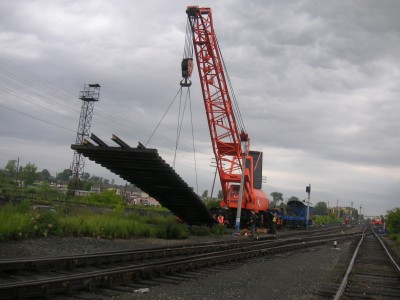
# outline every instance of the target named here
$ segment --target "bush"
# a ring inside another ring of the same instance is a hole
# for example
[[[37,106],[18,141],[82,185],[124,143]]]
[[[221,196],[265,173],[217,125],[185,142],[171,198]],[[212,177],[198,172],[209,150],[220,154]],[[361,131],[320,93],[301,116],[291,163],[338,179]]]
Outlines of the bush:
[[[168,239],[185,239],[189,237],[189,232],[188,228],[184,225],[177,223],[169,223],[166,228],[165,233],[165,237]]]
[[[60,230],[58,220],[57,213],[52,211],[46,211],[35,214],[31,220],[34,231],[34,236],[42,236],[46,237],[49,235],[58,235],[60,234]]]
[[[217,224],[211,227],[211,231],[212,235],[224,235],[226,232],[226,226],[221,224]]]
[[[154,237],[168,239],[185,239],[189,237],[190,233],[201,236],[212,235],[220,235],[225,233],[225,226],[221,225],[216,225],[212,228],[204,226],[192,226],[189,231],[188,225],[177,223],[173,215],[161,215],[156,213],[142,216],[135,212],[129,213],[123,210],[121,206],[116,205],[114,210],[104,213],[94,213],[86,208],[66,206],[60,206],[57,212],[49,210],[32,210],[30,202],[26,201],[18,204],[8,204],[2,207],[0,211],[0,241],[39,237],[46,237],[51,235],[62,236],[82,236],[112,239],[117,238],[144,237]]]
[[[396,208],[388,212],[387,221],[387,230],[388,230],[390,234],[400,234],[400,208]]]
[[[197,236],[206,236],[211,234],[211,230],[210,227],[204,226],[192,226],[190,229],[190,233]]]
[[[91,193],[83,198],[83,202],[94,205],[102,205],[119,206],[123,206],[123,200],[121,196],[116,195],[115,190],[107,190],[100,193]]]
[[[205,201],[205,204],[208,210],[209,210],[213,208],[220,208],[220,204],[221,200],[210,200],[210,199]]]
[[[9,240],[26,238],[31,237],[32,227],[30,223],[30,217],[22,213],[14,212],[10,211],[10,208],[5,208],[0,213],[0,241],[5,241]]]
[[[15,211],[19,213],[28,213],[31,209],[31,203],[28,201],[25,200],[19,203],[14,205]]]
[[[332,215],[332,214],[328,216],[320,215],[315,215],[313,216],[313,220],[314,224],[318,225],[335,223],[339,221],[338,220],[335,215]]]
[[[42,236],[46,237],[53,234],[57,235],[61,233],[59,227],[57,213],[50,211],[42,211],[40,212],[32,210],[29,202],[25,201],[18,204],[8,204],[1,209],[0,214],[0,240],[3,241],[13,239],[29,238]]]

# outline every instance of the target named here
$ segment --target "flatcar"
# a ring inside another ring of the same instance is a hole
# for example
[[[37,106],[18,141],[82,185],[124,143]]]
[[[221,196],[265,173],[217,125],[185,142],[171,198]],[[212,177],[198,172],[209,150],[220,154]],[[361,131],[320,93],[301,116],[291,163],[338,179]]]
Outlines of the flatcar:
[[[283,224],[284,226],[293,227],[306,227],[307,223],[306,218],[307,220],[307,206],[304,202],[296,200],[290,200],[292,201],[288,201],[287,206],[286,213],[282,216],[283,220]],[[312,225],[313,207],[309,207],[309,210],[308,225]]]

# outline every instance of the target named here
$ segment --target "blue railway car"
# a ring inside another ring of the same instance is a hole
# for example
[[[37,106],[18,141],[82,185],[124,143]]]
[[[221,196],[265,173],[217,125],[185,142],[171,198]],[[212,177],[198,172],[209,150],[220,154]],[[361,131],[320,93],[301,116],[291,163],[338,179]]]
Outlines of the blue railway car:
[[[298,227],[305,227],[307,223],[306,224],[307,214],[307,205],[301,201],[293,200],[289,201],[288,200],[286,212],[283,216],[283,223],[285,226]],[[309,206],[309,212],[308,225],[312,225],[313,208]]]

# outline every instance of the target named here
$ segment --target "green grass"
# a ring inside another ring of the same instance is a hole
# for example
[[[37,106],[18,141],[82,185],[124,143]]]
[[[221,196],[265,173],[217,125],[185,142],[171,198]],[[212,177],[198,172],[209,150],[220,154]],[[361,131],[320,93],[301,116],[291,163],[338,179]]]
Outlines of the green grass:
[[[36,211],[31,209],[31,205],[27,201],[16,205],[8,204],[0,208],[0,241],[14,240],[28,238],[53,236],[66,236],[107,238],[108,239],[120,238],[124,239],[134,237],[149,237],[171,239],[179,239],[188,238],[190,233],[186,225],[177,223],[172,215],[163,216],[154,214],[142,216],[134,212],[130,213],[126,213],[120,207],[105,213],[94,213],[84,208],[74,209],[60,207],[57,212],[49,211]]]
[[[390,233],[388,234],[390,235],[388,235],[390,239],[396,242],[396,244],[400,246],[400,234]]]
[[[217,224],[211,227],[205,226],[193,226],[190,228],[190,232],[192,235],[199,236],[209,236],[224,235],[226,232],[226,228],[225,226],[220,224]]]
[[[323,224],[327,225],[328,224],[337,223],[339,220],[335,217],[331,216],[315,215],[313,217],[313,223],[317,225],[321,225]]]
[[[0,209],[0,241],[16,239],[29,238],[43,236],[54,235],[59,234],[59,226],[58,221],[54,212],[49,211],[41,212],[30,210],[30,204],[26,202],[22,202],[21,204],[17,205],[8,204]]]

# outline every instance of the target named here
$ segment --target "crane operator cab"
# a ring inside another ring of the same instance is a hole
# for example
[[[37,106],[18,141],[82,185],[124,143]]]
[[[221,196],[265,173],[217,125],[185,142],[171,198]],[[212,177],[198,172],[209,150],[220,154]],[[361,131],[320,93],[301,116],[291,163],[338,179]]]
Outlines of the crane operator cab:
[[[234,184],[230,185],[228,193],[227,202],[229,204],[235,203],[236,208],[239,198],[240,189],[240,185],[232,185]]]

